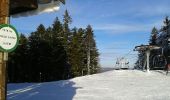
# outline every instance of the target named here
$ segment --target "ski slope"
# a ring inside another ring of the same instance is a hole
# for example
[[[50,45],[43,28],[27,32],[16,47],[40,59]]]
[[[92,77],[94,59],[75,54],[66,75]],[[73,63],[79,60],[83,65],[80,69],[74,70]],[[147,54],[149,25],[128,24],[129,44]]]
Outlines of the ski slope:
[[[170,100],[170,74],[166,77],[165,72],[161,71],[152,71],[149,73],[141,71],[135,70],[116,70],[114,71],[110,71],[103,73],[74,78],[74,79],[67,80],[54,82],[38,83],[32,83],[12,84],[8,84],[7,100]]]

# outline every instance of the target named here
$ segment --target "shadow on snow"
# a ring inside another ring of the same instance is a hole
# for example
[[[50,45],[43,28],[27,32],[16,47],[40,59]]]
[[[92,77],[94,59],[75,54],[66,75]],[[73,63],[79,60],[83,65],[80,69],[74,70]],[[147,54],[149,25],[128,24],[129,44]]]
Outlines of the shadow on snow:
[[[32,83],[16,84],[8,84],[7,99],[8,100],[72,100],[74,96],[76,93],[76,89],[81,88],[79,87],[74,87],[74,85],[75,83],[69,80],[65,80],[65,81],[52,82],[42,83],[36,83],[30,84]]]

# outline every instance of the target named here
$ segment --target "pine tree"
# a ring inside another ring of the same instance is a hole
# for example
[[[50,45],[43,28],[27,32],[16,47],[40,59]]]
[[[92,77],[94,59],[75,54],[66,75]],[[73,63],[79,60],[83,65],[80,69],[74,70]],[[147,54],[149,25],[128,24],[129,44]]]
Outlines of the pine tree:
[[[85,34],[85,29],[79,28],[77,32],[78,32],[77,35],[78,43],[79,47],[79,51],[80,55],[79,54],[80,58],[80,64],[81,64],[80,68],[80,72],[82,76],[85,75],[87,75],[87,56],[86,47],[85,40],[85,36],[86,32]]]
[[[62,24],[58,18],[57,16],[52,26],[52,32],[54,36],[54,37],[58,37],[60,41],[64,36],[64,33]]]
[[[170,21],[166,15],[164,22],[164,25],[160,30],[161,33],[159,33],[163,35],[160,35],[158,41],[158,45],[163,46],[161,47],[166,47],[166,46],[168,42],[169,41],[167,41],[170,36],[170,30],[169,32],[170,28]]]
[[[164,25],[161,30],[162,31],[167,33],[168,35],[169,33],[169,29],[170,21],[168,16],[166,16],[164,22],[163,20]]]
[[[69,26],[72,22],[71,16],[69,14],[67,10],[66,10],[64,15],[63,16],[63,33],[64,31],[63,36],[63,41],[62,41],[64,46],[66,50],[67,51],[68,51],[70,40],[71,42],[71,34]]]
[[[69,26],[67,25],[72,23],[72,19],[70,15],[69,14],[68,10],[66,10],[64,16],[63,14],[64,19],[63,20],[65,28],[65,30],[67,30]]]
[[[56,67],[57,67],[56,69],[59,79],[66,79],[70,77],[70,67],[67,62],[68,59],[65,48],[63,47],[65,46],[63,40],[64,42],[64,34],[62,25],[58,18],[57,17],[53,24],[52,33],[52,40],[51,38],[52,42],[52,56],[53,60],[52,60],[55,66]],[[57,55],[59,56],[56,56]]]
[[[170,52],[169,46],[170,42],[169,44],[170,34],[170,21],[168,17],[169,16],[166,16],[164,21],[164,25],[160,31],[161,31],[161,35],[159,37],[158,41],[159,47],[160,45],[163,49],[163,53],[166,58],[166,60],[169,64],[170,62],[170,56],[169,58],[170,54],[169,50]]]
[[[29,38],[29,44],[30,48],[29,51],[30,55],[29,55],[30,57],[28,58],[32,58],[30,60],[31,64],[30,62],[31,66],[30,64],[31,69],[35,69],[34,70],[32,74],[34,77],[35,78],[30,80],[35,81],[42,81],[42,74],[44,75],[46,73],[44,72],[46,69],[46,67],[48,63],[48,58],[50,51],[51,47],[50,49],[48,42],[46,40],[46,30],[44,26],[45,25],[40,24],[42,25],[38,25],[40,26],[38,27],[36,32],[31,33],[31,36]],[[44,77],[43,77],[44,80],[46,78]]]
[[[72,75],[73,77],[85,75],[84,70],[85,72],[85,68],[84,57],[86,57],[84,53],[85,53],[85,48],[83,47],[85,47],[83,43],[84,35],[85,34],[83,29],[79,28],[81,29],[74,28],[73,31],[73,36],[72,40],[70,44],[70,59],[71,69]]]
[[[157,45],[156,41],[157,41],[158,34],[158,30],[154,27],[152,30],[149,43],[151,45]]]
[[[70,43],[72,40],[72,34],[70,30],[69,26],[72,22],[71,16],[69,14],[67,10],[66,10],[64,15],[63,16],[63,33],[61,35],[62,38],[60,39],[65,51],[66,51],[67,59],[66,57],[67,65],[67,66],[71,68],[72,67],[70,63],[71,58],[70,55],[71,55],[70,50],[71,46],[70,48]]]
[[[97,72],[99,68],[98,62],[98,58],[99,54],[97,48],[96,47],[96,43],[95,43],[93,31],[91,26],[89,24],[86,29],[85,40],[86,49],[87,55],[87,74],[92,74]]]

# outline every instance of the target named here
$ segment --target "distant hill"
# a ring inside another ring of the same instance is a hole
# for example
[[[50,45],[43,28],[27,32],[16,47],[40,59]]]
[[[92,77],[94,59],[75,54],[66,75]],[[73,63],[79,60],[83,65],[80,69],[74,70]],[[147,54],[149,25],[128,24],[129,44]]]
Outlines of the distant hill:
[[[105,72],[110,71],[115,69],[113,68],[101,68],[100,72],[103,73],[101,72]]]

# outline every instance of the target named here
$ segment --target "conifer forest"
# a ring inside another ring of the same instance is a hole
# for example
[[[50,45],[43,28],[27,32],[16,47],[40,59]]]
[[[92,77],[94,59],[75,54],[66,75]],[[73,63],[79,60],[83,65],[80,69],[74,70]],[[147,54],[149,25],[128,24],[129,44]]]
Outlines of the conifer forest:
[[[99,61],[99,55],[98,50],[96,46],[95,38],[92,27],[89,24],[85,29],[81,28],[70,28],[70,25],[72,21],[72,19],[67,10],[66,10],[62,21],[57,18],[56,16],[56,18],[52,24],[52,25],[46,28],[43,24],[41,24],[37,27],[36,31],[29,34],[28,36],[24,35],[24,33],[20,35],[19,45],[15,51],[11,53],[9,53],[8,70],[8,82],[45,82],[50,81],[63,80],[76,77],[78,76],[82,76],[96,73],[100,70]]]

